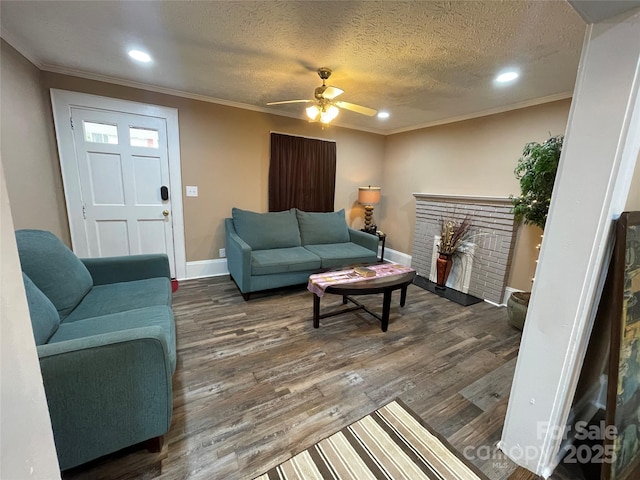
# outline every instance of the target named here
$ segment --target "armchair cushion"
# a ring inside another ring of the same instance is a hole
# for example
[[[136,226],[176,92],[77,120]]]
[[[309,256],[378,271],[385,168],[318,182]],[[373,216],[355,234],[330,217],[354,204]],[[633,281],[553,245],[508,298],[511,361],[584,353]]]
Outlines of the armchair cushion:
[[[302,242],[303,246],[321,244],[335,244],[349,242],[350,238],[345,218],[345,212],[343,208],[342,210],[335,212],[322,213],[314,212],[305,212],[300,210],[296,210],[296,215],[298,220]]]
[[[53,304],[62,318],[66,317],[80,302],[91,289],[93,284],[93,280],[88,270],[75,254],[50,232],[38,230],[19,230],[15,233],[22,270]]]
[[[232,216],[235,229],[238,235],[254,250],[261,250],[277,248],[284,248],[301,246],[300,235],[294,209],[286,211],[278,212],[258,213],[239,209],[234,207],[232,210]]]
[[[55,307],[51,302],[35,285],[24,272],[23,279],[27,301],[31,319],[33,332],[36,344],[37,345],[45,344],[56,331],[60,323],[60,317]]]
[[[135,309],[153,306],[171,306],[171,285],[169,279],[161,277],[135,281],[117,283],[95,286],[71,314],[63,320],[63,323],[74,322],[88,318],[129,311]]]

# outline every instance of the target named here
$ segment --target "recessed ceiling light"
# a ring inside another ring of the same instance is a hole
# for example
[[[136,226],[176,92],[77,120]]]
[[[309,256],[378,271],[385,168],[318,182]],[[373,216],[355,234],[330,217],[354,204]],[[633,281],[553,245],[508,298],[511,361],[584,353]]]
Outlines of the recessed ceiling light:
[[[377,115],[378,118],[381,119],[385,119],[389,118],[390,114],[388,112],[384,111],[380,111]]]
[[[151,62],[151,58],[149,54],[145,52],[140,50],[132,49],[133,50],[129,50],[128,55],[133,59],[140,62],[147,63]]]
[[[498,75],[495,79],[496,82],[501,83],[505,83],[513,81],[519,77],[519,73],[515,71],[507,71]]]

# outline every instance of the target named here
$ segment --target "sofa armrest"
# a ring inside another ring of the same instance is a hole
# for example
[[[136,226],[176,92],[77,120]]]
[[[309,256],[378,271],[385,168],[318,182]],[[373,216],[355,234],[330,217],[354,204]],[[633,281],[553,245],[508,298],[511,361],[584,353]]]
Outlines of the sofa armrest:
[[[350,228],[349,227],[350,241],[371,250],[377,254],[378,252],[379,239],[377,235],[374,235],[364,232]]]
[[[170,427],[172,412],[172,380],[167,342],[163,329],[156,325],[42,345],[37,347],[45,390],[61,469],[66,469],[120,449],[164,434]]]
[[[226,251],[228,270],[242,293],[248,293],[250,290],[252,248],[237,234],[231,218],[225,218],[225,225]]]
[[[164,277],[170,279],[171,276],[168,258],[166,254],[147,254],[145,255],[139,255],[97,258],[83,258],[82,261],[89,271],[93,279],[95,285],[102,285],[106,284],[139,280],[151,278]]]

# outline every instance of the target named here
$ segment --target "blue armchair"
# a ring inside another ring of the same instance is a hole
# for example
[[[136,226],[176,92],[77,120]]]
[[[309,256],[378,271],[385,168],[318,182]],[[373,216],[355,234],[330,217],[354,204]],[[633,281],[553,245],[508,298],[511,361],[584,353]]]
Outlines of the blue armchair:
[[[64,470],[134,444],[149,441],[158,448],[162,437],[169,429],[172,415],[172,375],[176,367],[175,324],[171,306],[171,289],[168,259],[165,255],[148,255],[80,260],[51,233],[37,230],[18,230],[16,235],[24,282],[60,466]]]

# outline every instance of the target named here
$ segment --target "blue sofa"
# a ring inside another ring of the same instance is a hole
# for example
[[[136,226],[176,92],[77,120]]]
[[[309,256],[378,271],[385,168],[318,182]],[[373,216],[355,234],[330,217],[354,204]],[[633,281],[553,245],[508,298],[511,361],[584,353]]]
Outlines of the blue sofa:
[[[377,262],[378,237],[370,234],[349,228],[346,223],[344,210],[326,213],[306,212],[296,209],[279,212],[259,213],[233,208],[232,217],[225,220],[227,262],[230,274],[246,301],[252,292],[306,283],[310,275],[324,270],[362,263],[373,263]]]
[[[18,230],[16,236],[24,283],[60,467],[64,470],[126,447],[146,441],[157,449],[162,447],[162,436],[169,430],[172,414],[172,376],[176,366],[175,323],[171,307],[171,292],[169,264],[166,255],[147,255],[80,260],[50,232],[35,230]]]

